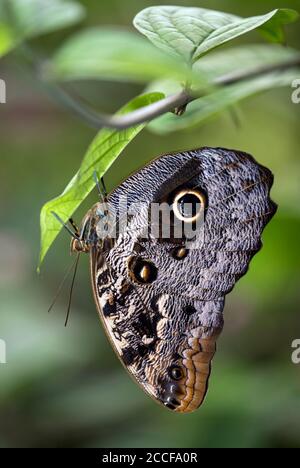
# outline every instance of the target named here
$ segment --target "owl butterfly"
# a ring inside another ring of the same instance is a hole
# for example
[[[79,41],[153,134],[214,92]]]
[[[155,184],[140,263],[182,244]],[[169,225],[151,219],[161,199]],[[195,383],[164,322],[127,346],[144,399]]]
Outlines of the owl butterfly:
[[[225,295],[231,291],[238,279],[246,273],[250,260],[261,247],[261,233],[276,211],[276,206],[268,197],[274,179],[270,171],[256,162],[249,154],[220,148],[203,148],[195,150],[161,156],[128,178],[111,193],[104,203],[96,203],[83,219],[79,238],[72,240],[71,250],[89,252],[92,284],[98,312],[108,337],[122,363],[141,387],[153,398],[170,409],[180,413],[192,412],[201,405],[207,391],[212,359],[216,349],[216,341],[223,328],[223,313]],[[169,223],[163,215],[155,226],[149,213],[152,205],[170,207]],[[194,226],[200,224],[191,237],[184,233],[174,236],[178,226]],[[125,205],[128,213],[126,223],[121,223],[124,209]],[[162,234],[168,223],[170,228],[167,236]],[[122,224],[112,235],[110,229]],[[104,222],[104,230],[99,227]]]

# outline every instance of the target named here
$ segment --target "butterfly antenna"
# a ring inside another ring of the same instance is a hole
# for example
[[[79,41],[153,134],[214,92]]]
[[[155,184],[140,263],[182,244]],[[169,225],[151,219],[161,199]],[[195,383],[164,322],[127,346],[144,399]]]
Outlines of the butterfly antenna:
[[[93,172],[93,176],[97,189],[98,193],[100,198],[103,198],[103,194],[101,190],[100,183],[98,176],[96,171]]]
[[[74,274],[73,274],[71,286],[70,290],[68,306],[65,322],[65,327],[67,326],[70,314],[72,299],[73,292],[75,281],[77,271],[79,262],[80,254],[80,252],[78,252],[75,262]]]
[[[105,198],[107,197],[107,191],[106,186],[104,180],[103,176],[102,178],[101,176],[101,182],[102,188]]]
[[[96,171],[94,171],[93,176],[97,189],[101,201],[105,202],[107,198],[107,191],[103,176],[99,181],[99,179]]]
[[[51,213],[56,219],[67,231],[72,237],[77,239],[79,237],[76,231],[75,233],[74,233],[65,222],[61,219],[59,215],[53,211],[51,211]],[[73,227],[76,226],[72,224],[74,222],[71,222],[71,224]],[[77,227],[75,227],[75,228],[77,232]]]
[[[74,233],[79,237],[79,230],[78,226],[77,226],[72,218],[68,218],[70,219],[68,220],[70,224],[73,228],[74,229]]]
[[[58,298],[61,292],[66,280],[68,277],[70,273],[76,264],[77,258],[76,258],[74,262],[70,265],[65,273],[63,278],[60,284],[53,300],[49,308],[48,309],[48,313],[50,313]]]

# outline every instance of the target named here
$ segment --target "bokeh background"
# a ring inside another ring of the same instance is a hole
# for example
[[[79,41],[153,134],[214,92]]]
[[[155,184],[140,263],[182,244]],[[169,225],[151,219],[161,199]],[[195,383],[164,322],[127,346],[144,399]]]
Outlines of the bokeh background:
[[[300,366],[291,363],[291,342],[300,336],[299,299],[300,262],[299,243],[300,221],[300,187],[299,128],[300,106],[291,103],[291,89],[274,90],[246,101],[239,108],[240,125],[236,126],[228,112],[196,130],[160,136],[144,131],[132,142],[106,176],[108,188],[112,188],[131,172],[161,153],[209,145],[240,149],[251,153],[276,174],[272,197],[279,205],[279,212],[264,233],[264,248],[253,260],[250,270],[228,297],[225,312],[225,328],[219,341],[206,402],[196,413],[183,416],[170,413],[154,403],[133,383],[119,363],[105,337],[97,316],[92,297],[87,258],[82,258],[77,278],[69,326],[63,328],[70,287],[66,285],[51,314],[46,313],[66,269],[72,261],[69,255],[69,236],[63,231],[48,255],[40,275],[36,273],[39,248],[39,211],[44,202],[60,193],[77,168],[95,132],[51,101],[13,55],[0,62],[0,77],[7,82],[7,104],[0,107],[0,337],[7,342],[7,365],[0,365],[0,447],[300,447]],[[133,16],[142,8],[160,3],[152,0],[110,1],[85,0],[89,15],[82,26],[113,24],[130,27]],[[112,112],[143,89],[136,85],[84,82],[77,85],[80,92],[101,109]],[[248,2],[233,0],[186,1],[174,2],[164,0],[164,4],[177,4],[218,9],[245,16],[260,14],[278,7],[291,7],[300,11],[300,1],[255,0]],[[48,53],[76,28],[50,34],[35,41],[37,47]],[[300,49],[299,22],[288,27],[288,44]],[[74,217],[79,222],[86,208],[97,200],[95,192]],[[242,38],[239,42],[259,42],[260,36],[254,32]]]

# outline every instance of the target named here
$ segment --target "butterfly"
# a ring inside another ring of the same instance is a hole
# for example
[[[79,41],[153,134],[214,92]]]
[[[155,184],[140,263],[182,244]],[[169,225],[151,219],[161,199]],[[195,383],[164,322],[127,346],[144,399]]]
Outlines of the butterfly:
[[[159,157],[129,177],[107,196],[97,180],[101,200],[88,211],[71,243],[71,251],[89,253],[92,286],[97,309],[106,333],[119,359],[135,380],[149,396],[171,410],[180,413],[190,413],[201,405],[207,392],[212,360],[216,350],[216,341],[223,328],[223,312],[225,297],[232,289],[238,279],[246,273],[251,259],[261,248],[261,233],[277,210],[269,195],[273,182],[273,177],[270,171],[256,162],[250,155],[239,151],[206,147],[199,149],[169,154]],[[152,216],[153,206],[156,216]]]

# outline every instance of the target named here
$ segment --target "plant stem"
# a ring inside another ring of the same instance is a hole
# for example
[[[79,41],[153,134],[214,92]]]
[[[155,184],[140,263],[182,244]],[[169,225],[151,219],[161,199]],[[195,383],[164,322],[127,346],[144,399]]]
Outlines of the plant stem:
[[[55,100],[74,114],[78,116],[89,125],[99,130],[103,127],[121,130],[150,121],[168,112],[172,112],[180,116],[182,112],[189,103],[203,95],[203,90],[198,93],[187,90],[183,90],[179,93],[168,96],[154,103],[132,112],[123,116],[112,115],[97,112],[85,104],[77,97],[73,96],[71,92],[61,85],[43,81],[40,74],[42,62],[26,44],[21,48],[33,66],[35,74],[49,95]],[[212,86],[228,86],[249,79],[261,76],[271,72],[282,71],[295,67],[300,67],[300,57],[294,58],[275,64],[271,64],[254,68],[251,70],[244,70],[224,75],[217,78],[213,81]]]
[[[300,67],[300,56],[296,58],[294,57],[288,60],[275,64],[264,65],[264,66],[253,68],[252,70],[242,71],[231,73],[220,77],[216,79],[214,84],[219,85],[227,86],[228,85],[234,84],[240,81],[244,81],[244,80],[253,78],[258,77],[271,72],[282,71],[295,67]]]
[[[184,90],[176,94],[167,97],[159,101],[132,112],[124,116],[118,116],[99,113],[82,104],[67,91],[63,90],[63,88],[55,85],[57,97],[60,96],[60,101],[67,107],[90,125],[98,129],[102,127],[114,128],[120,130],[128,128],[149,121],[160,116],[167,112],[174,112],[174,109],[183,108],[192,101],[200,97],[199,96],[189,94]],[[257,77],[262,76],[267,73],[286,70],[290,68],[300,66],[300,58],[293,59],[280,63],[255,68],[251,70],[236,72],[218,77],[213,83],[213,85],[220,86],[228,86],[238,82]]]
[[[100,113],[81,103],[78,99],[73,97],[70,93],[63,88],[57,85],[52,86],[48,86],[48,93],[59,102],[91,126],[99,130],[101,127],[114,128],[120,130],[132,127],[139,124],[149,121],[161,115],[174,109],[185,105],[193,99],[184,91],[184,90],[177,94],[171,95],[156,102],[123,116]]]

